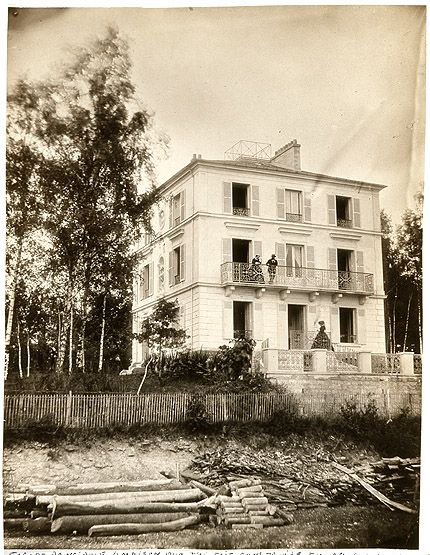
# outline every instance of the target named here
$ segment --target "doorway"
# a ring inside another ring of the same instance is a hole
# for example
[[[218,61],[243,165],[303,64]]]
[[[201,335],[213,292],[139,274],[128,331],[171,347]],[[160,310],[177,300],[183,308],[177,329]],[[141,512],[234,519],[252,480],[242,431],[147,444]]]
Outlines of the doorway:
[[[303,305],[288,304],[288,345],[289,349],[305,349],[305,314]]]
[[[249,263],[250,259],[250,246],[251,242],[250,240],[236,239],[232,239],[232,250],[233,262],[244,263]]]
[[[243,337],[252,338],[251,312],[251,302],[233,301],[233,323],[234,337],[237,338],[245,338]]]
[[[353,251],[349,250],[342,249],[338,249],[337,252],[338,281],[339,290],[340,289],[348,290],[352,288],[352,277],[351,273],[353,264]]]

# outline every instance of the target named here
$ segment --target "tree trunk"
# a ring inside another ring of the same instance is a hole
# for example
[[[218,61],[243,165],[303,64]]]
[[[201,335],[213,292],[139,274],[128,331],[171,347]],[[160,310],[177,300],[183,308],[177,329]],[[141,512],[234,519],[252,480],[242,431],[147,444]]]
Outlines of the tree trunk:
[[[396,285],[393,306],[393,320],[392,318],[393,324],[393,345],[392,352],[395,353],[396,351],[397,342],[396,333],[396,318],[397,298],[397,293],[398,289]]]
[[[20,270],[23,240],[21,236],[18,240],[18,246],[14,268],[12,273],[10,291],[8,313],[5,336],[5,356],[4,379],[6,380],[8,376],[8,372],[10,352],[10,345],[12,332],[15,302],[17,281]]]
[[[105,331],[106,313],[106,300],[107,294],[105,293],[103,301],[102,322],[102,326],[101,330],[100,341],[99,360],[98,367],[98,372],[102,371],[103,364],[104,344]]]
[[[56,366],[56,372],[62,372],[65,358],[67,342],[67,330],[64,325],[63,320],[63,311],[59,311],[59,319],[58,340],[58,344]]]
[[[178,512],[176,513],[157,513],[135,514],[89,515],[64,516],[54,520],[52,523],[51,530],[52,533],[71,534],[75,531],[79,534],[86,534],[92,526],[106,524],[137,523],[143,524],[168,522],[184,518],[191,515],[185,512]]]
[[[30,375],[31,356],[30,341],[30,336],[28,331],[27,333],[27,375],[27,379]]]
[[[102,525],[94,526],[89,529],[88,534],[91,537],[119,535],[129,535],[159,532],[169,532],[182,530],[187,527],[198,524],[200,521],[200,515],[197,515],[169,522],[146,524],[125,524]]]
[[[73,365],[73,341],[74,321],[74,317],[73,302],[71,298],[70,307],[70,318],[69,339],[69,360],[68,371],[70,375],[72,373]]]
[[[419,335],[420,349],[420,353],[423,353],[423,349],[422,328],[422,311],[421,307],[422,297],[422,292],[419,292],[417,296],[418,298],[418,327]]]
[[[406,345],[408,333],[409,325],[410,309],[413,292],[411,292],[409,296],[407,308],[406,320],[403,344],[403,352],[407,351],[406,350]]]
[[[120,500],[110,500],[82,503],[59,503],[54,497],[52,515],[53,520],[61,516],[105,514],[125,514],[148,513],[158,513],[199,512],[199,507],[197,503],[183,502],[149,502],[145,500],[133,499],[127,497]]]
[[[22,380],[23,377],[22,366],[22,354],[21,350],[20,331],[20,324],[18,319],[17,324],[17,334],[18,354],[18,362],[19,376]]]

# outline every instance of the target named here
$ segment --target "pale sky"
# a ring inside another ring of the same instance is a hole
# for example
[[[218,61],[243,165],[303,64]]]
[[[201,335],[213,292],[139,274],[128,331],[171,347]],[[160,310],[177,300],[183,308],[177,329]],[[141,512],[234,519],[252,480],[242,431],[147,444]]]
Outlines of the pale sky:
[[[413,195],[424,178],[424,65],[425,7],[421,6],[298,6],[152,9],[148,8],[107,8],[21,9],[9,19],[8,50],[9,88],[17,77],[42,78],[51,76],[68,57],[70,47],[84,44],[96,35],[102,36],[106,26],[114,24],[129,41],[134,65],[134,81],[146,106],[155,113],[155,124],[171,138],[169,158],[158,163],[158,178],[160,183],[188,163],[195,152],[205,158],[223,159],[225,150],[241,139],[271,143],[273,152],[295,137],[301,145],[302,169],[336,176],[380,183],[389,186],[382,194],[382,204],[397,222],[403,210],[414,205]]]

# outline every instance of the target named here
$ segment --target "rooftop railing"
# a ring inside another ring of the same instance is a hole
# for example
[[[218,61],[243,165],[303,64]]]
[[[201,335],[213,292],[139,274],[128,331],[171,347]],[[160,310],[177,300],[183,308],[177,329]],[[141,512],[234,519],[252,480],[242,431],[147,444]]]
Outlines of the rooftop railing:
[[[331,270],[314,268],[283,266],[277,266],[275,272],[269,270],[268,266],[237,262],[226,262],[221,265],[221,285],[232,285],[239,284],[251,286],[278,287],[307,290],[348,291],[355,293],[368,294],[374,294],[374,283],[373,274],[357,272]]]

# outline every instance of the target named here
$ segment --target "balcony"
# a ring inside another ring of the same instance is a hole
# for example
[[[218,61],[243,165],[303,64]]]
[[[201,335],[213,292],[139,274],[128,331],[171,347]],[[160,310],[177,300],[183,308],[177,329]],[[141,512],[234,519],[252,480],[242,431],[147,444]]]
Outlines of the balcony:
[[[240,216],[244,216],[248,217],[250,214],[250,209],[248,208],[237,207],[233,207],[233,215]]]
[[[289,213],[287,212],[285,216],[285,220],[289,222],[298,223],[302,223],[303,221],[303,217],[301,213]]]
[[[307,268],[298,268],[286,266],[278,266],[275,274],[269,273],[267,266],[263,265],[256,267],[249,263],[227,262],[221,265],[221,285],[240,285],[258,287],[312,291],[349,292],[364,295],[374,294],[373,274],[345,271],[338,271],[325,269]]]
[[[347,219],[337,218],[337,226],[340,227],[347,228],[351,228],[353,227],[351,219]]]

